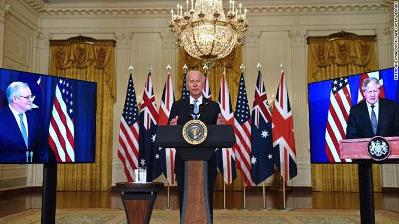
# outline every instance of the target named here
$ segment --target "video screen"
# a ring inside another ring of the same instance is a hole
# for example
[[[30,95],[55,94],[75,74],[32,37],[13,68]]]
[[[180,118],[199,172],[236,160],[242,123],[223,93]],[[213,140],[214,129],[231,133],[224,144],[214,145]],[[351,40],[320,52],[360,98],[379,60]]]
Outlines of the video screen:
[[[309,123],[310,131],[310,145],[311,163],[335,163],[348,162],[340,160],[339,155],[339,140],[346,138],[346,123],[349,113],[350,108],[365,99],[364,98],[361,88],[364,79],[368,77],[374,77],[380,80],[380,98],[390,99],[399,102],[398,81],[394,79],[394,68],[389,68],[376,71],[348,76],[340,79],[325,80],[308,84]]]
[[[96,98],[96,83],[78,80],[6,69],[0,69],[0,163],[7,164],[42,163],[95,163]]]

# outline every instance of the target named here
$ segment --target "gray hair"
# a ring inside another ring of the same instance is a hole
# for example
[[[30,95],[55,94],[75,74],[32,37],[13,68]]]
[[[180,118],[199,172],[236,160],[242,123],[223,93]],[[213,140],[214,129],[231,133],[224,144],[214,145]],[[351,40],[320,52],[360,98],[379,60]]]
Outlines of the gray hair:
[[[379,79],[378,79],[374,77],[369,77],[365,79],[364,80],[362,86],[362,90],[365,91],[367,87],[367,85],[371,82],[375,82],[375,84],[377,84],[379,89],[380,85]]]
[[[8,102],[11,103],[13,99],[13,97],[20,96],[20,89],[25,88],[29,88],[28,84],[27,83],[16,81],[18,82],[13,82],[7,87],[6,92]]]

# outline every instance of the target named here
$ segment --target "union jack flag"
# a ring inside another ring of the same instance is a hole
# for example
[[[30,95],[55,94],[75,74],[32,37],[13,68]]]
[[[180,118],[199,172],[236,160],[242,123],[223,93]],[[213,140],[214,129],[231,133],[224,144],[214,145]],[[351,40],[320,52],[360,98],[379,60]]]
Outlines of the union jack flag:
[[[147,181],[150,182],[156,178],[161,175],[161,160],[160,155],[161,151],[154,143],[156,136],[158,116],[157,107],[155,101],[155,97],[151,77],[151,73],[148,73],[147,79],[143,95],[143,103],[140,109],[141,109],[139,117],[139,130],[140,135],[139,140],[140,149],[139,153],[140,155],[140,159],[139,166],[147,168]]]
[[[171,76],[169,71],[164,86],[160,107],[159,110],[158,125],[168,125],[168,119],[170,115],[171,108],[175,100],[173,86]],[[161,163],[162,171],[166,177],[169,184],[172,185],[175,183],[175,172],[174,174],[175,158],[176,152],[175,148],[161,148],[161,156],[163,157]]]
[[[234,152],[232,148],[221,148],[223,149],[217,148],[216,153],[217,166],[219,171],[222,175],[226,184],[231,184],[236,177],[235,163],[234,158],[235,157]],[[234,125],[234,114],[232,110],[231,100],[230,99],[228,85],[225,77],[225,73],[223,73],[221,79],[220,84],[220,88],[218,102],[220,107],[221,113],[226,122],[224,123],[227,125]]]
[[[284,70],[282,68],[280,82],[277,90],[276,99],[272,112],[272,133],[273,139],[274,161],[276,166],[280,171],[284,182],[287,183],[291,179],[297,175],[296,155],[294,135],[293,118],[289,100],[288,93],[285,82]]]
[[[234,131],[236,139],[236,144],[233,146],[237,163],[237,168],[240,169],[241,175],[243,179],[246,186],[253,186],[254,184],[251,178],[251,121],[246,90],[245,84],[244,75],[241,73],[235,112],[234,113]]]
[[[204,97],[207,99],[212,100],[212,97],[210,87],[208,77],[206,73],[205,76],[205,81],[204,88],[202,92]]]
[[[261,71],[259,71],[258,74],[254,98],[253,104],[252,115],[251,136],[252,152],[252,178],[255,184],[259,184],[260,183],[273,174],[274,169],[273,156],[272,127],[272,120],[271,113],[269,109],[266,92],[263,81]]]
[[[68,80],[63,79],[59,79],[55,90],[55,94],[50,122],[49,131],[48,142],[50,147],[54,153],[55,157],[58,162],[75,162],[75,151],[74,128],[74,107],[72,90],[72,86]]]
[[[362,88],[363,83],[366,78],[373,77],[379,80],[380,86],[380,93],[379,97],[381,98],[385,98],[385,92],[383,84],[383,79],[381,78],[380,77],[379,71],[375,71],[375,72],[366,73],[362,73],[360,76],[359,89],[358,95],[358,99],[357,102],[359,102],[363,100],[364,98],[364,94]]]
[[[139,147],[139,135],[138,112],[135,89],[132,77],[132,74],[130,74],[128,82],[126,97],[120,124],[119,140],[118,151],[118,156],[120,160],[124,166],[124,171],[127,178],[130,183],[134,180],[134,169],[138,169]]]
[[[347,120],[349,116],[350,109],[352,105],[349,83],[347,78],[339,78],[332,81],[330,96],[330,101],[328,113],[326,130],[325,135],[325,150],[327,157],[330,162],[341,162],[339,154],[339,144],[340,140],[345,139],[346,134]]]

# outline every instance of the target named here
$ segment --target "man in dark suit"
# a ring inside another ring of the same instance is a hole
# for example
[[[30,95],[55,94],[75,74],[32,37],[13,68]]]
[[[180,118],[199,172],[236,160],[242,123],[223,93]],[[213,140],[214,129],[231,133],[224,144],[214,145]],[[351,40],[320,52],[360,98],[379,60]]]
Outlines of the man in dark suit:
[[[364,94],[365,100],[360,102],[351,108],[347,123],[346,136],[347,139],[360,138],[368,138],[376,136],[382,136],[386,137],[395,136],[399,136],[399,105],[393,101],[379,98],[380,92],[380,84],[378,79],[371,77],[364,80],[362,88]]]
[[[172,106],[169,118],[169,125],[183,125],[188,121],[193,119],[193,108],[195,108],[194,104],[197,104],[198,108],[200,108],[200,114],[198,118],[206,124],[223,124],[225,122],[220,113],[220,108],[217,103],[203,97],[202,92],[205,82],[205,76],[199,71],[191,71],[187,73],[186,80],[187,89],[190,93],[190,98],[185,100],[181,99],[175,102]],[[217,172],[215,153],[208,162],[208,191],[210,210],[212,220],[213,214],[213,194]],[[177,183],[179,191],[179,206],[181,211],[183,201],[184,183],[184,176],[185,172],[184,167],[184,162],[177,153],[175,161],[175,170]]]
[[[25,163],[44,162],[46,159],[46,155],[44,152],[43,145],[44,139],[42,135],[43,129],[38,115],[31,111],[32,103],[34,98],[28,85],[22,82],[12,82],[7,88],[6,92],[8,103],[8,105],[3,105],[0,111],[0,162],[5,163]]]

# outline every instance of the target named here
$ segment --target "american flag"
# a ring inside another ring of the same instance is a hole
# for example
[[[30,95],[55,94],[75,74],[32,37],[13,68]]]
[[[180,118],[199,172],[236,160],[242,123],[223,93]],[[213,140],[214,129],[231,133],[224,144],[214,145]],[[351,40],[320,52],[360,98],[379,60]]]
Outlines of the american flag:
[[[330,96],[330,101],[328,113],[326,130],[325,135],[325,150],[327,157],[330,162],[341,162],[339,154],[339,141],[345,138],[346,134],[347,121],[352,103],[351,99],[349,83],[347,78],[339,78],[332,81]]]
[[[181,99],[185,100],[189,99],[189,97],[190,95],[186,85],[186,77],[187,73],[185,71],[183,75],[183,80],[181,94]]]
[[[246,186],[253,186],[254,184],[251,178],[251,121],[249,108],[248,103],[244,78],[244,74],[241,74],[240,79],[238,94],[236,105],[236,109],[234,113],[234,131],[236,139],[236,143],[233,147],[235,152],[235,156],[237,163],[237,168],[240,169],[241,175],[243,179]]]
[[[289,100],[288,93],[285,82],[284,70],[282,68],[280,82],[277,90],[276,99],[273,109],[272,114],[272,131],[273,141],[274,161],[276,166],[280,171],[284,182],[287,183],[291,179],[297,175],[296,155],[294,135],[293,118]]]
[[[232,148],[221,148],[223,149],[218,148],[216,151],[216,155],[217,165],[219,171],[222,175],[226,184],[231,184],[236,177],[235,163],[234,158],[235,157],[234,152]],[[220,84],[220,88],[218,102],[220,107],[221,113],[226,122],[224,123],[227,125],[234,125],[234,114],[232,110],[231,102],[227,82],[225,77],[225,73],[223,73],[221,79]]]
[[[362,88],[363,82],[366,78],[373,77],[379,80],[380,85],[380,93],[379,97],[381,98],[385,98],[385,92],[383,84],[383,80],[380,77],[379,71],[375,71],[377,72],[363,73],[360,76],[359,87],[358,98],[357,102],[359,102],[363,100],[364,98],[364,96]]]
[[[72,86],[68,80],[60,79],[58,80],[55,90],[55,96],[53,100],[53,105],[51,117],[50,121],[48,142],[50,147],[54,153],[55,157],[58,162],[75,162],[75,154],[74,125],[73,101]]]
[[[139,139],[140,151],[139,150],[140,157],[139,166],[147,168],[147,182],[150,182],[156,178],[161,175],[161,149],[155,146],[154,142],[156,137],[157,126],[158,116],[157,107],[155,101],[155,97],[151,77],[151,73],[148,73],[147,79],[143,95],[143,103],[140,109],[141,109],[139,117],[139,130],[140,135]]]
[[[159,110],[158,125],[168,125],[168,119],[170,115],[171,107],[175,100],[173,86],[171,76],[169,72],[168,73],[164,87],[161,101]],[[161,152],[162,162],[161,160],[162,171],[166,177],[169,184],[172,185],[175,183],[175,172],[174,174],[175,158],[176,152],[175,148],[161,148]]]
[[[124,171],[127,178],[130,183],[134,180],[134,169],[138,169],[139,147],[139,135],[138,112],[135,89],[131,73],[128,82],[126,97],[120,124],[119,140],[118,151],[118,156],[120,160],[124,166]]]
[[[254,98],[253,104],[252,115],[251,136],[252,152],[252,179],[256,185],[260,183],[273,174],[274,169],[273,156],[272,127],[272,120],[271,113],[269,109],[266,92],[264,85],[261,71],[259,71],[258,74]]]
[[[211,90],[210,89],[209,82],[207,74],[205,74],[205,81],[204,88],[202,92],[203,96],[207,99],[212,100]]]

